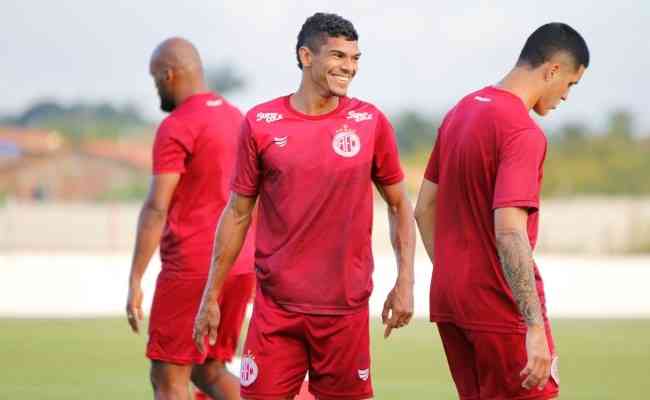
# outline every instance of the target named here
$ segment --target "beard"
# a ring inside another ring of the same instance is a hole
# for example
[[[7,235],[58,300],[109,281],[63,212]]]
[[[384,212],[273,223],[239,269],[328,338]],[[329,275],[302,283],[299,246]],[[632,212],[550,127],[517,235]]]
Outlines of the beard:
[[[176,108],[176,105],[173,100],[166,96],[162,94],[160,94],[160,109],[164,112],[170,113],[171,112]]]

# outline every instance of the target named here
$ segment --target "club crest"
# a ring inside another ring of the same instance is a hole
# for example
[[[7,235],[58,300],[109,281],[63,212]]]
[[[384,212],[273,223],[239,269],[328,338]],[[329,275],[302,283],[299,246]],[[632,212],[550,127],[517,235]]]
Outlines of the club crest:
[[[343,127],[337,130],[332,142],[332,147],[336,154],[346,158],[353,157],[358,154],[361,148],[361,140],[354,130],[350,129],[347,125],[343,125]]]

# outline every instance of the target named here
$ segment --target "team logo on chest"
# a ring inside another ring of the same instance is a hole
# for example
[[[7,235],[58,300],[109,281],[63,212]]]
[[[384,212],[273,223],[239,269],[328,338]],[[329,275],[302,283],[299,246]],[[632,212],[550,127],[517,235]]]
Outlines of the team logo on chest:
[[[358,154],[361,148],[361,141],[357,133],[346,125],[343,125],[343,127],[337,130],[332,142],[332,147],[336,154],[346,158],[353,157]]]
[[[240,378],[240,382],[241,386],[247,387],[251,385],[256,379],[258,375],[259,371],[258,367],[250,350],[247,354],[242,357],[241,361]]]

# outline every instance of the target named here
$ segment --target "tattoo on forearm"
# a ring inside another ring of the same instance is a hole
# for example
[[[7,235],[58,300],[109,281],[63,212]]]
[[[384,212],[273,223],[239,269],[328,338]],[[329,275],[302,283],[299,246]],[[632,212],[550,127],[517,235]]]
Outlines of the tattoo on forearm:
[[[543,322],[541,307],[535,284],[533,261],[531,248],[527,238],[521,232],[502,233],[497,240],[497,248],[505,277],[512,291],[513,296],[522,315],[527,325],[539,324]]]

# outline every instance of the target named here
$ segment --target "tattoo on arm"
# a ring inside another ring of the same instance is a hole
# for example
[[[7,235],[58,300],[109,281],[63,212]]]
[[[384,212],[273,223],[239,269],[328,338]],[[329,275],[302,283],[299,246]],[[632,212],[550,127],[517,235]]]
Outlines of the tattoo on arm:
[[[520,232],[508,232],[497,235],[497,248],[505,277],[512,291],[513,296],[522,315],[527,325],[533,325],[543,323],[540,301],[536,289],[532,252],[529,242],[526,236]]]

